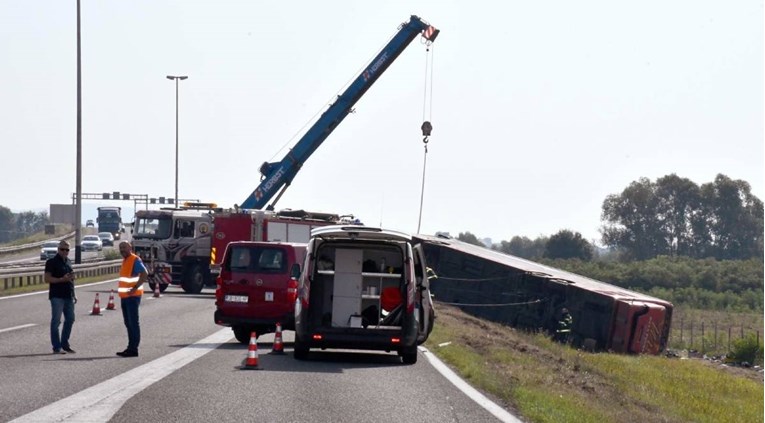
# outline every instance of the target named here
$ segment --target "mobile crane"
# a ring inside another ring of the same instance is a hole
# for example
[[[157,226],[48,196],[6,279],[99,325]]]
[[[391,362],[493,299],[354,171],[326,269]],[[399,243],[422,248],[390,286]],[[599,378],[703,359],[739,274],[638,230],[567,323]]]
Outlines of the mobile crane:
[[[419,33],[425,39],[427,44],[434,42],[440,31],[413,14],[409,21],[401,24],[396,34],[351,84],[321,116],[280,162],[264,162],[259,169],[262,175],[260,183],[245,201],[239,206],[243,209],[261,209],[276,195],[275,199],[266,209],[271,210],[292,181],[303,164],[351,111],[355,104],[381,75],[415,38]]]
[[[259,185],[241,205],[231,210],[222,210],[211,204],[205,211],[196,207],[157,211],[142,211],[136,215],[135,250],[149,267],[149,284],[152,290],[158,286],[161,292],[170,284],[180,285],[187,293],[199,293],[204,286],[211,286],[219,269],[226,245],[230,242],[243,240],[260,241],[307,242],[312,227],[341,223],[342,216],[300,211],[273,212],[273,207],[292,181],[302,165],[350,112],[355,104],[419,33],[428,45],[436,39],[439,30],[413,15],[401,25],[395,35],[353,82],[319,118],[280,162],[264,163],[260,169],[263,176]],[[278,195],[266,210],[262,210],[278,191]]]

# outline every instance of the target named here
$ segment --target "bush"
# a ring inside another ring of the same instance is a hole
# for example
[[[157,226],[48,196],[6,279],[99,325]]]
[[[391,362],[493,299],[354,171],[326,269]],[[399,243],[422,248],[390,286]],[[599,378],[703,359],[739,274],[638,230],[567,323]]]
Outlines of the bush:
[[[727,354],[730,361],[742,363],[742,362],[746,362],[752,365],[763,365],[763,347],[759,344],[757,339],[752,333],[747,336],[734,341],[731,353]]]

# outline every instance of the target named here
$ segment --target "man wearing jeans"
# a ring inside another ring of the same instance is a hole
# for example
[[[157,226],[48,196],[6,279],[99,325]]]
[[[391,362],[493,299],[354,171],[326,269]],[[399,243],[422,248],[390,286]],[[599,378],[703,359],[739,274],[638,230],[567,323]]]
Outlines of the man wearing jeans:
[[[139,309],[141,298],[143,294],[143,285],[148,276],[146,268],[140,258],[132,252],[132,247],[129,242],[124,241],[119,244],[119,250],[123,258],[119,276],[118,293],[121,299],[121,305],[124,323],[127,329],[128,335],[128,347],[123,351],[115,353],[122,357],[137,357],[140,340]]]
[[[69,252],[69,243],[63,240],[59,242],[57,254],[45,263],[44,281],[49,285],[49,299],[51,303],[52,316],[50,326],[50,333],[52,348],[54,354],[76,353],[70,346],[69,340],[75,318],[74,311],[74,305],[77,301],[74,289],[74,273],[68,256]],[[62,331],[58,333],[63,313],[64,319]]]

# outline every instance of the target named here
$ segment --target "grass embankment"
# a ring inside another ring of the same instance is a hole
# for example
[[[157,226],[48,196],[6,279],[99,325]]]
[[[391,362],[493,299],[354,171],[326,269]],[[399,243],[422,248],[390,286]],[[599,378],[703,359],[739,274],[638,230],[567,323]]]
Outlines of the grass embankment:
[[[553,342],[543,335],[527,334],[499,324],[478,319],[464,313],[456,308],[437,304],[438,317],[433,332],[425,346],[450,365],[472,385],[492,395],[524,420],[540,422],[763,422],[763,375],[753,370],[722,368],[703,360],[683,360],[658,356],[641,356],[583,352]],[[738,370],[739,375],[725,370]]]
[[[74,230],[71,225],[57,225],[55,227],[55,234],[46,234],[42,232],[35,233],[23,238],[17,239],[7,243],[0,244],[0,246],[6,247],[24,245],[53,239],[57,239],[72,232]]]

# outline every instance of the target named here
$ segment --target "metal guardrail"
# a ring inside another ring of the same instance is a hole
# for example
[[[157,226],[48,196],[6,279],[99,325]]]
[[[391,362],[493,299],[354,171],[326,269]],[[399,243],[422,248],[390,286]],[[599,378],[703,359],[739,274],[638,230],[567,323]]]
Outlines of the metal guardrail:
[[[0,290],[7,290],[12,288],[35,285],[45,284],[44,277],[44,269],[37,268],[32,270],[24,270],[20,269],[16,272],[12,274],[0,275]],[[75,278],[82,278],[119,273],[122,259],[96,263],[73,265]]]
[[[4,247],[0,247],[0,255],[5,254],[9,254],[21,252],[31,249],[39,248],[46,242],[51,240],[45,240],[38,242],[20,245]],[[54,237],[57,240],[63,239],[68,240],[74,238],[76,232],[72,232],[60,238]]]

